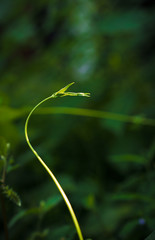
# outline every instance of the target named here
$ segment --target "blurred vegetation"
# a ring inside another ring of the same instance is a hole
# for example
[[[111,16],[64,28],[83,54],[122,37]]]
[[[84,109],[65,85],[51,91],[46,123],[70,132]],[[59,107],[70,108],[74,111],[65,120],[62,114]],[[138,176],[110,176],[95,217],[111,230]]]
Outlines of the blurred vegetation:
[[[1,192],[0,239],[7,239],[7,227],[10,240],[22,239],[27,240],[77,240],[74,227],[67,209],[54,184],[27,146],[24,135],[24,126],[26,118],[29,112],[37,103],[71,82],[77,82],[72,88],[74,92],[91,92],[91,98],[60,98],[44,104],[32,117],[29,128],[29,134],[34,147],[57,177],[68,196],[77,215],[85,239],[89,238],[93,240],[143,240],[155,230],[155,163],[154,159],[155,151],[155,107],[154,95],[155,57],[155,33],[154,29],[155,13],[155,2],[150,0],[131,0],[127,1],[119,0],[79,0],[75,1],[45,0],[30,1],[26,0],[0,0],[0,40],[1,44],[0,67],[0,168]],[[148,239],[153,240],[153,236]]]

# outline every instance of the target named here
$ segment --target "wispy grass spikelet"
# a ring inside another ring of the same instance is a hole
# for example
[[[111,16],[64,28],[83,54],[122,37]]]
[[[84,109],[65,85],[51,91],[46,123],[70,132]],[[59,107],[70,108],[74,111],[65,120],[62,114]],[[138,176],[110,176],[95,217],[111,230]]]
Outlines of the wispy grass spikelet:
[[[20,198],[16,192],[11,188],[7,185],[6,186],[4,185],[1,186],[2,190],[2,193],[9,199],[13,202],[20,207],[21,206],[21,202]]]

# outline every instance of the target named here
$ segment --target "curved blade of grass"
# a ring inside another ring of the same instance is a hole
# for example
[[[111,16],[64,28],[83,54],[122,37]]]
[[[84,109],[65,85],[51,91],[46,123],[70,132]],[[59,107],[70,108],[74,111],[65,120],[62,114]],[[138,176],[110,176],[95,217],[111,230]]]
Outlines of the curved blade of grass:
[[[118,121],[122,122],[135,124],[155,127],[155,121],[154,119],[146,118],[142,116],[132,116],[121,114],[96,110],[90,109],[75,108],[67,107],[41,107],[40,106],[39,111],[35,112],[35,114],[63,114],[76,115],[90,117],[106,119],[109,119],[114,121]],[[30,111],[31,109],[28,107],[17,109],[1,106],[0,109],[0,122],[12,121],[18,119],[22,117]],[[84,93],[76,93],[76,96],[83,96],[83,94]],[[84,96],[89,97],[89,93],[85,93]],[[68,91],[67,96],[71,95]],[[64,94],[60,95],[62,97],[63,95]],[[72,96],[74,95],[72,92]]]
[[[66,90],[74,83],[70,83],[72,84],[69,84],[65,87],[61,89],[57,92],[46,98],[37,104],[30,112],[26,120],[25,125],[25,134],[26,140],[30,148],[42,165],[49,174],[53,180],[61,194],[68,208],[75,226],[79,239],[80,240],[84,240],[83,237],[79,224],[73,209],[68,198],[65,193],[58,181],[52,172],[45,163],[39,155],[35,150],[31,144],[28,135],[28,126],[29,120],[34,111],[43,103],[46,101],[59,96],[61,97],[64,96],[84,96],[88,97],[90,95],[87,93],[70,93],[72,92],[67,93]]]
[[[109,112],[102,111],[89,109],[83,108],[62,107],[61,107],[43,107],[45,108],[41,108],[34,114],[59,114],[76,115],[90,117],[106,119],[123,122],[135,124],[140,125],[146,125],[154,127],[155,125],[155,120],[153,119],[146,118],[139,116],[132,116],[121,114]]]

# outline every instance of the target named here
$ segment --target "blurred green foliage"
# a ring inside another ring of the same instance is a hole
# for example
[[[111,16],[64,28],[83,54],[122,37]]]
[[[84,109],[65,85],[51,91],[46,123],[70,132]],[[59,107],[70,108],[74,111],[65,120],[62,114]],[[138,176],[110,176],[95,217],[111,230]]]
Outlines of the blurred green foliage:
[[[33,145],[57,177],[68,196],[76,213],[85,238],[90,238],[94,240],[144,240],[155,228],[155,190],[154,186],[155,176],[155,165],[154,158],[155,152],[154,123],[155,110],[154,106],[155,46],[155,33],[154,29],[155,13],[155,6],[154,1],[148,0],[102,0],[79,0],[75,1],[45,0],[30,1],[26,0],[0,0],[0,41],[1,45],[0,64],[0,161],[1,185],[3,185],[4,170],[6,171],[5,184],[18,193],[22,204],[20,208],[3,196],[5,202],[9,239],[37,240],[41,239],[50,240],[72,240],[77,238],[70,216],[55,186],[29,150],[24,137],[24,124],[28,113],[38,102],[71,82],[78,83],[71,88],[76,92],[91,92],[91,98],[60,98],[47,103],[32,117],[29,128],[30,137]],[[3,206],[0,215],[0,239],[5,239],[3,224]],[[11,146],[7,154],[8,142]]]

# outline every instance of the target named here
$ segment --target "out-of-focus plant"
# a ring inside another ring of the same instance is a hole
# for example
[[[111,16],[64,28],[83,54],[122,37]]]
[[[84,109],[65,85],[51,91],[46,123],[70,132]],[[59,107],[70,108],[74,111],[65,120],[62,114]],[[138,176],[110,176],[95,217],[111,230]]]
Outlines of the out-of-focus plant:
[[[14,168],[12,165],[13,160],[10,154],[10,143],[7,143],[4,138],[1,137],[0,140],[0,172],[1,176],[0,181],[0,200],[2,212],[3,217],[3,221],[5,238],[7,240],[9,235],[8,231],[8,227],[7,220],[5,203],[4,196],[9,199],[16,204],[16,205],[21,206],[21,202],[20,198],[16,192],[11,187],[6,184],[6,174]]]

